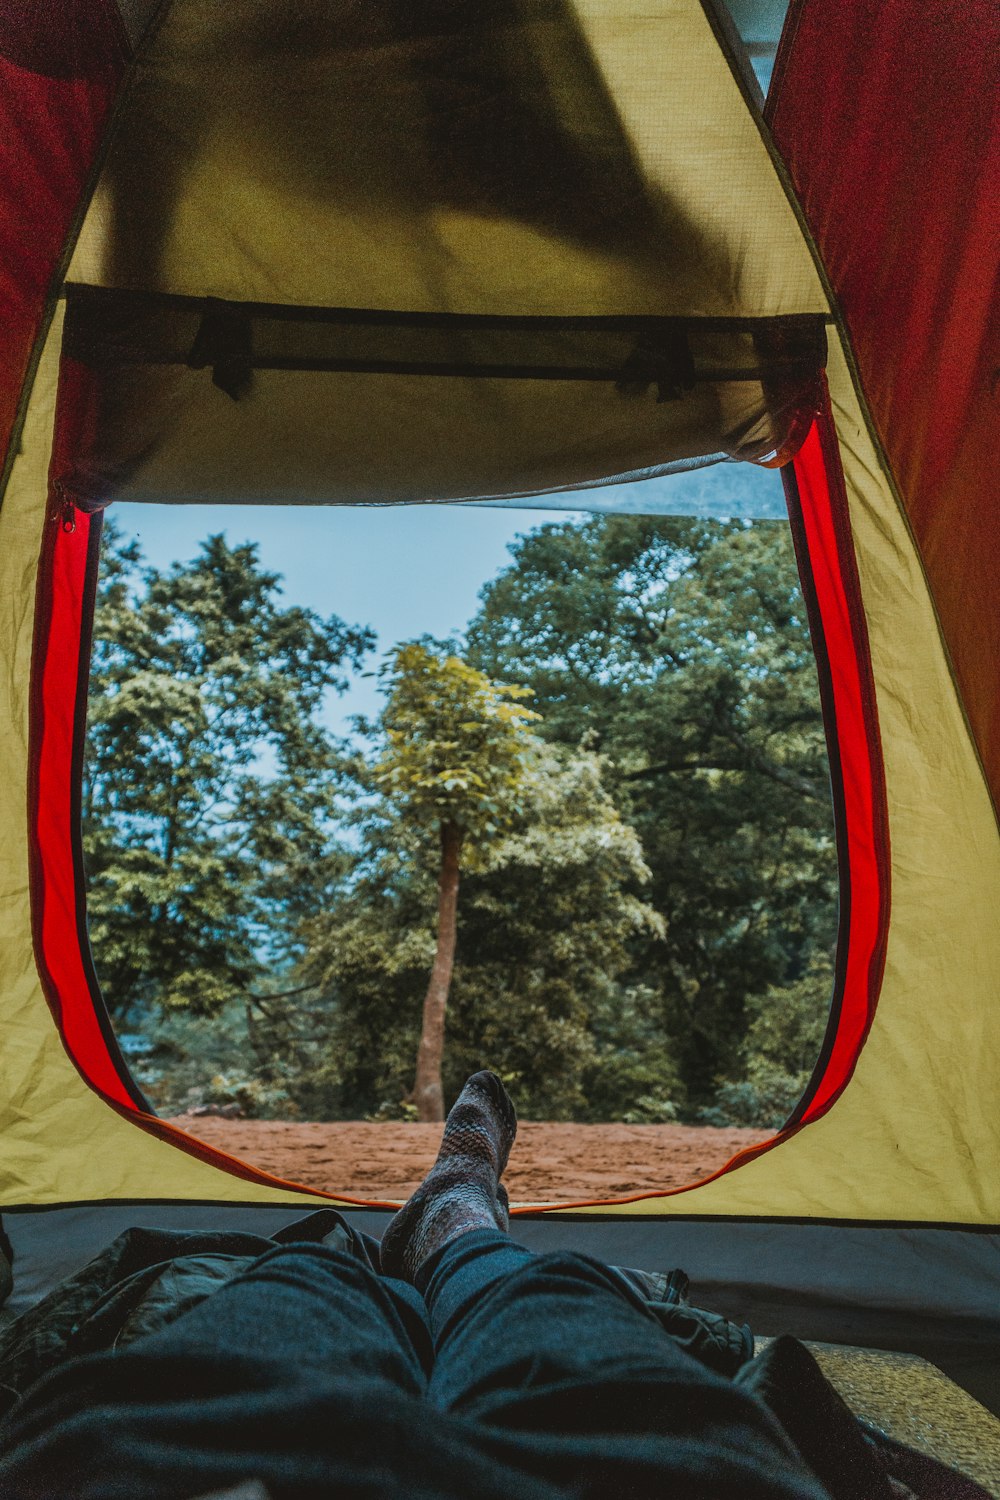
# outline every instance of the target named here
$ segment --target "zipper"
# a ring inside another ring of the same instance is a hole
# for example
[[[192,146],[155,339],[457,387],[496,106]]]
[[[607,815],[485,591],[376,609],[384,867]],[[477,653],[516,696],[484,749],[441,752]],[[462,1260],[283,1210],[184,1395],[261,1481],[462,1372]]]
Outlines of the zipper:
[[[73,534],[76,529],[76,506],[72,496],[62,480],[56,480],[54,487],[56,501],[54,518],[59,524],[61,531],[66,534]]]

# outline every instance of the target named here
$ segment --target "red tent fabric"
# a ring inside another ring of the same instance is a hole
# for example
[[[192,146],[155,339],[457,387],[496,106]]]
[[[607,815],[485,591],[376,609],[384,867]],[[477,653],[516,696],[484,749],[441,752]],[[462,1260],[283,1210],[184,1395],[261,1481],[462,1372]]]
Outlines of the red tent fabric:
[[[996,439],[1000,412],[1000,10],[994,1],[909,0],[792,0],[768,104],[772,126],[847,327],[870,411],[921,552],[961,695],[998,811],[1000,807],[1000,460]]]

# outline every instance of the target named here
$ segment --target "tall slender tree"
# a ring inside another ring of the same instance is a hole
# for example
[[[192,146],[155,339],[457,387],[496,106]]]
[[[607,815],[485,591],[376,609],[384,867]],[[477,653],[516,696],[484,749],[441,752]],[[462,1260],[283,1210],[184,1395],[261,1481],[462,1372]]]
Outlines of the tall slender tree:
[[[436,1122],[445,1119],[442,1074],[446,1012],[454,965],[461,856],[466,839],[487,839],[508,826],[519,808],[534,743],[527,725],[538,716],[518,701],[530,694],[522,687],[495,682],[454,655],[436,654],[424,643],[416,640],[397,647],[382,670],[387,696],[380,723],[386,744],[373,776],[377,786],[409,819],[434,830],[440,843],[436,953],[425,997],[412,1097],[421,1121]]]
[[[656,1034],[644,992],[626,993],[618,983],[637,935],[663,936],[662,925],[643,897],[650,877],[635,832],[620,818],[602,781],[603,764],[597,755],[551,747],[538,740],[510,828],[465,850],[454,971],[448,998],[448,1039],[442,1067],[446,1098],[454,1097],[468,1073],[486,1065],[500,1072],[526,1118],[551,1119],[671,1118],[679,1096],[672,1059]],[[380,795],[358,801],[355,869],[341,897],[308,922],[301,980],[314,986],[301,1004],[270,1008],[258,1030],[266,1083],[288,1087],[309,1118],[343,1118],[381,1111],[394,1116],[411,1089],[422,1002],[436,949],[439,859],[430,831]]]

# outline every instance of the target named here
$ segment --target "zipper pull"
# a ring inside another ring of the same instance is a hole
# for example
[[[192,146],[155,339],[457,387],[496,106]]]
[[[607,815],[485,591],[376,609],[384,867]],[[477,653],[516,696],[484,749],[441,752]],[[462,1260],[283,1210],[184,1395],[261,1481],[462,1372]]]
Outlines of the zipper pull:
[[[66,534],[73,534],[76,529],[76,509],[73,498],[61,480],[57,480],[55,486],[56,497],[57,501],[56,518],[59,522],[61,531]]]

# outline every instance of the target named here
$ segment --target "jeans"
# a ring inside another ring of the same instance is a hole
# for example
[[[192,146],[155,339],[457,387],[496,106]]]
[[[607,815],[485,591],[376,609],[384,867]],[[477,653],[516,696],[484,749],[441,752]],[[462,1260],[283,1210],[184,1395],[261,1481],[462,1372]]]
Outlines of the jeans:
[[[167,1327],[122,1349],[71,1360],[39,1381],[19,1402],[0,1431],[0,1494],[7,1500],[187,1500],[255,1478],[275,1500],[349,1496],[417,1500],[561,1500],[565,1497],[647,1500],[823,1500],[827,1493],[804,1466],[778,1424],[755,1398],[698,1364],[674,1344],[623,1277],[592,1259],[574,1254],[535,1255],[495,1230],[477,1230],[458,1237],[423,1268],[416,1288],[378,1274],[359,1256],[312,1243],[277,1247]]]

